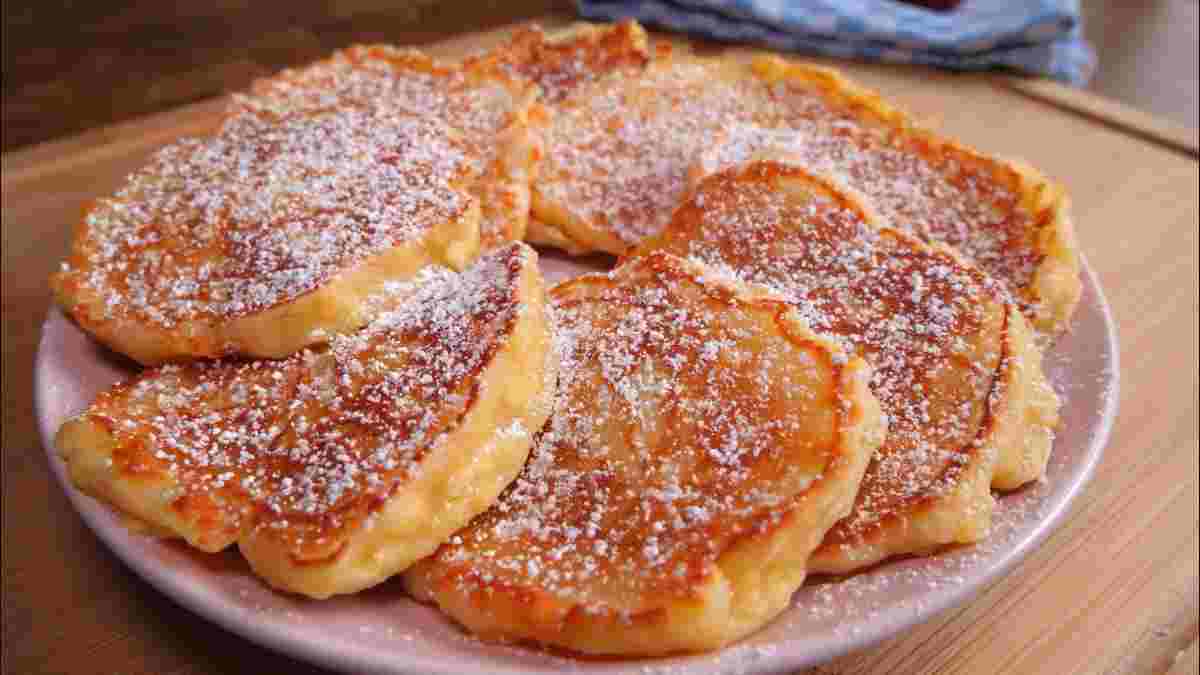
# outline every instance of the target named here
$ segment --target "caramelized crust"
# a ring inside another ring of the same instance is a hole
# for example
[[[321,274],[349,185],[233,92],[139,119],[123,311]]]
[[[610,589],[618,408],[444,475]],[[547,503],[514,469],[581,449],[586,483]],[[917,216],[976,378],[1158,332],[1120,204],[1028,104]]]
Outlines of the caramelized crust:
[[[578,88],[602,77],[635,76],[651,61],[648,38],[643,28],[635,21],[630,20],[608,26],[580,23],[548,36],[540,26],[535,25],[521,29],[505,45],[464,61],[471,68],[500,69],[514,77],[538,86],[540,106],[534,116],[539,120],[538,131],[558,112],[557,104]],[[593,248],[574,244],[561,229],[544,224],[530,216],[523,236],[527,242],[557,247],[572,253],[586,253]]]
[[[833,139],[814,143],[804,157],[807,166],[817,172],[836,171],[865,196],[885,221],[926,241],[949,244],[1009,288],[1022,312],[1036,329],[1051,337],[1066,330],[1082,291],[1079,256],[1065,188],[1022,161],[1001,161],[920,126],[905,113],[884,101],[879,95],[845,78],[837,71],[764,54],[751,63],[755,74],[774,87],[786,86],[789,98],[819,99],[823,107],[835,114],[804,115],[813,126],[808,135]],[[803,125],[787,125],[805,131]]]
[[[327,347],[306,350],[279,361],[210,361],[150,369],[100,395],[85,412],[62,425],[56,441],[77,487],[205,551],[216,551],[237,542],[255,571],[276,587],[317,597],[355,591],[387,578],[427,553],[489,504],[516,475],[527,454],[532,434],[547,418],[555,373],[535,253],[516,243],[489,255],[466,272],[428,271],[408,300],[353,335],[336,336]]]
[[[931,248],[905,232],[878,225],[859,197],[786,161],[760,159],[734,166],[702,179],[660,235],[644,243],[636,252],[667,251],[697,260],[751,283],[765,285],[786,297],[814,330],[832,336],[873,366],[872,388],[888,420],[888,436],[869,466],[851,514],[830,531],[811,563],[813,571],[848,572],[896,554],[922,552],[942,544],[976,541],[987,533],[992,505],[990,490],[998,455],[1006,468],[1030,481],[1045,468],[1058,404],[1041,371],[1041,356],[1003,287],[944,248]]]
[[[490,67],[499,66],[514,76],[533,82],[540,89],[540,101],[553,106],[582,85],[613,73],[635,74],[648,64],[651,58],[648,38],[643,28],[636,21],[627,20],[616,24],[606,25],[578,23],[548,36],[540,26],[534,25],[519,30],[508,43],[485,54],[466,61],[470,66],[485,64]]]
[[[755,81],[740,75],[745,69],[737,64],[679,58],[653,61],[640,75],[615,74],[581,87],[557,104],[554,117],[546,130],[546,152],[533,193],[533,219],[562,232],[562,238],[576,243],[576,250],[606,252],[619,255],[664,226],[685,192],[684,173],[696,154],[722,126],[752,112],[746,106],[755,106],[755,97],[744,87]]]
[[[481,239],[485,250],[523,237],[528,216],[533,164],[540,153],[538,136],[533,129],[544,118],[531,110],[537,90],[533,84],[506,71],[501,65],[478,59],[461,65],[440,63],[417,51],[381,45],[351,47],[335,53],[328,59],[297,70],[285,70],[274,77],[256,82],[250,92],[235,99],[234,110],[248,110],[284,117],[317,109],[351,107],[375,107],[435,118],[456,130],[479,158],[481,175],[471,188],[482,206]]]
[[[868,458],[881,441],[883,426],[863,362],[809,331],[784,302],[713,275],[712,271],[669,255],[657,254],[631,261],[608,275],[590,275],[566,282],[551,290],[562,362],[555,414],[537,437],[527,468],[492,508],[405,575],[408,587],[487,639],[534,640],[594,654],[656,654],[716,647],[752,632],[783,609],[804,578],[807,557],[834,521],[847,513]]]
[[[794,155],[814,172],[838,175],[843,182],[859,191],[885,222],[927,241],[949,243],[1009,287],[1025,315],[1042,331],[1052,334],[1064,330],[1080,294],[1078,255],[1063,189],[1029,168],[993,159],[918,127],[907,116],[833,72],[766,56],[745,64],[726,59],[669,58],[653,62],[638,76],[616,75],[582,86],[561,102],[547,132],[546,151],[533,197],[533,217],[583,251],[601,250],[620,255],[663,228],[686,191],[688,169],[707,150],[722,146],[731,157],[712,161],[740,161],[761,148],[758,130],[795,135]]]
[[[213,136],[183,139],[162,149],[112,197],[95,202],[76,232],[69,258],[51,281],[59,301],[74,319],[105,343],[143,363],[236,353],[280,357],[327,338],[329,332],[353,330],[369,320],[365,301],[390,282],[403,281],[431,262],[462,266],[475,256],[478,245],[478,206],[464,188],[474,180],[478,160],[470,146],[435,120],[382,110],[345,108],[313,112],[278,121],[253,114],[234,115]]]

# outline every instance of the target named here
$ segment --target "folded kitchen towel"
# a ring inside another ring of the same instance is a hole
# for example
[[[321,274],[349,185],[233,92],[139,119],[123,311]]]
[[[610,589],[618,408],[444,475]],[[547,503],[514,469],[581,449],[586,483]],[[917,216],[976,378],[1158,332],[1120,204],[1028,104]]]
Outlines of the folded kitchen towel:
[[[950,11],[938,11],[894,0],[578,0],[579,11],[587,19],[613,21],[631,17],[647,24],[721,41],[756,43],[774,49],[800,51],[837,57],[928,65],[959,70],[1002,68],[1052,77],[1076,85],[1084,85],[1095,70],[1096,56],[1082,36],[1078,0],[964,0]]]

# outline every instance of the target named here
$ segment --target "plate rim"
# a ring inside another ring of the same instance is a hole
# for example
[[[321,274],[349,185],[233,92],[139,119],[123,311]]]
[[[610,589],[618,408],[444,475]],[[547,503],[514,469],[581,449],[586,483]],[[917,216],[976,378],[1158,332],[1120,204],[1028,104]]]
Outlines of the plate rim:
[[[374,652],[351,645],[336,650],[304,638],[287,625],[244,612],[214,598],[203,586],[178,583],[166,566],[159,566],[122,543],[110,516],[84,502],[93,500],[70,486],[63,463],[58,454],[43,397],[47,390],[47,325],[59,309],[52,303],[43,321],[34,366],[33,396],[40,439],[52,473],[77,513],[106,548],[156,590],[194,614],[262,647],[337,671],[362,670],[402,673],[454,673],[450,663],[411,653],[404,662],[380,660]],[[1084,288],[1093,291],[1104,328],[1104,342],[1110,355],[1107,380],[1103,384],[1103,407],[1097,411],[1098,421],[1084,454],[1084,464],[1051,511],[1038,519],[1036,531],[1018,542],[998,563],[922,604],[899,621],[877,621],[866,629],[827,643],[813,652],[787,651],[788,639],[774,641],[775,648],[757,660],[746,672],[777,672],[812,666],[871,646],[926,621],[949,608],[969,602],[990,585],[1008,574],[1060,527],[1075,500],[1091,480],[1110,439],[1120,399],[1120,349],[1113,313],[1097,276],[1081,252],[1080,259]],[[726,667],[716,660],[707,663],[681,664],[668,668],[689,673],[722,672]],[[605,663],[616,667],[655,668],[654,660],[633,659]],[[737,647],[737,642],[724,649],[700,654],[712,656]]]

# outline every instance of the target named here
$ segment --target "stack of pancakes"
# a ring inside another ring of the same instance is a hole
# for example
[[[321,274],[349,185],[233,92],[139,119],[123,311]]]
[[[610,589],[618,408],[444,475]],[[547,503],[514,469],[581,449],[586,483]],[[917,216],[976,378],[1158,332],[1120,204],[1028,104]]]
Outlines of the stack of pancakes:
[[[76,487],[116,507],[133,525],[214,552],[236,543],[254,571],[274,587],[318,598],[359,591],[400,573],[409,590],[484,638],[536,642],[590,653],[640,655],[709,649],[741,638],[784,610],[808,573],[848,574],[898,555],[924,554],[987,537],[995,490],[1012,490],[1042,475],[1053,441],[1059,402],[1042,371],[1042,349],[1067,327],[1080,292],[1078,255],[1062,189],[1027,166],[1003,162],[944,139],[834,72],[777,58],[701,58],[651,46],[640,25],[580,26],[552,37],[528,28],[497,49],[452,64],[391,47],[354,47],[303,69],[281,73],[235,98],[216,131],[163,148],[116,193],[91,205],[52,284],[60,304],[83,329],[148,368],[106,392],[59,431],[57,443]],[[535,251],[521,240],[580,254],[618,255],[618,267],[544,288]]]

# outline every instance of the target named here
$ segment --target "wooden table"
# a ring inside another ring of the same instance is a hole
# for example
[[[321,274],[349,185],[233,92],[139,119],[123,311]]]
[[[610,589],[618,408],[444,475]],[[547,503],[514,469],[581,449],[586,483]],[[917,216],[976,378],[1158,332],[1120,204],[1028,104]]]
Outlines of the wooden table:
[[[1173,144],[1149,123],[1105,102],[1036,85],[1038,99],[1005,78],[951,75],[917,69],[843,64],[850,74],[984,151],[1024,158],[1068,184],[1083,250],[1106,288],[1119,328],[1122,367],[1121,408],[1109,446],[1092,482],[1074,504],[1062,527],[1008,576],[968,603],[895,638],[822,667],[819,672],[953,672],[970,673],[1163,672],[1196,673],[1200,544],[1200,466],[1198,462],[1198,228],[1200,170],[1194,152]],[[208,127],[221,102],[211,101],[3,156],[3,666],[6,673],[73,672],[171,673],[317,671],[254,646],[180,609],[122,566],[84,526],[51,476],[35,426],[32,397],[32,359],[49,299],[45,280],[66,248],[68,231],[88,199],[111,191],[152,149],[176,136]],[[433,51],[449,56],[500,40],[505,30],[440,43]]]

